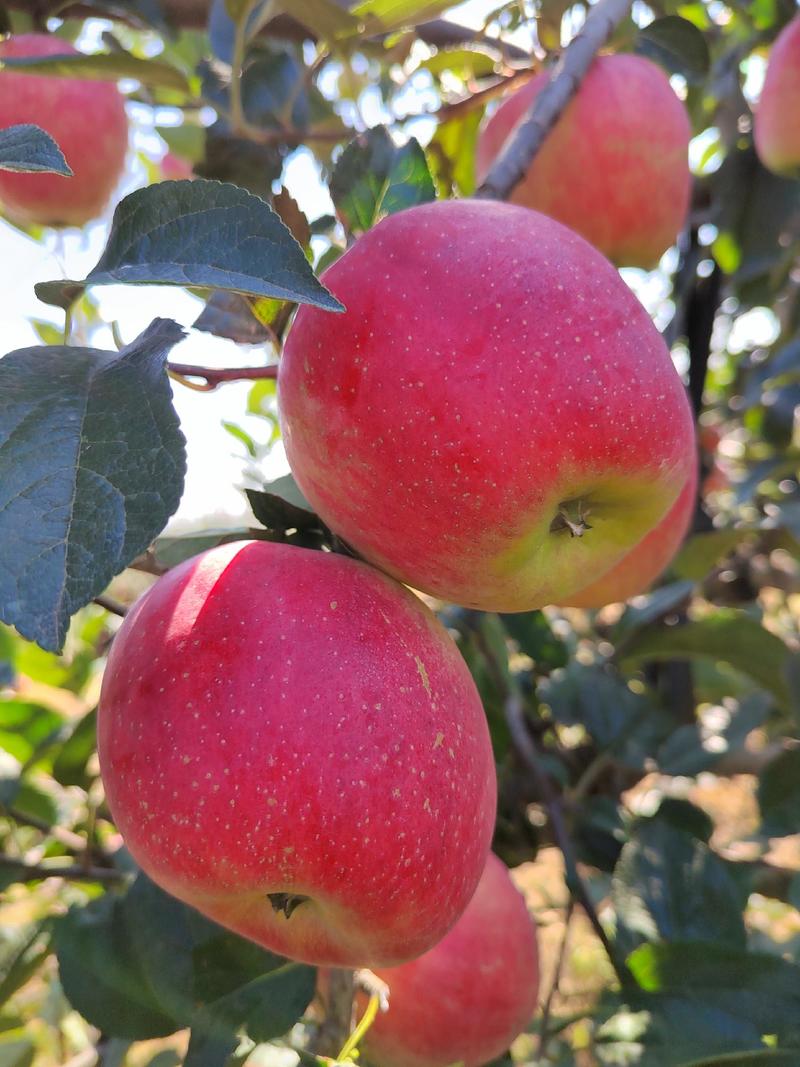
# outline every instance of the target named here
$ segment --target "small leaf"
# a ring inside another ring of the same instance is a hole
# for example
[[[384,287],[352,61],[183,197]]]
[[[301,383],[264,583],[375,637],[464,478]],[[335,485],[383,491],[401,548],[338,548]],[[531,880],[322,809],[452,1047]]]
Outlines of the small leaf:
[[[800,749],[788,749],[767,765],[762,773],[758,790],[758,799],[763,821],[762,832],[768,836],[786,836],[800,833]]]
[[[453,0],[361,0],[352,10],[352,14],[363,19],[378,21],[384,33],[416,25],[435,18],[447,9],[453,6]]]
[[[202,311],[193,324],[192,328],[234,341],[239,344],[266,344],[271,342],[273,338],[272,332],[259,321],[248,298],[237,292],[218,290],[212,294]]]
[[[0,69],[7,67],[20,74],[53,75],[83,79],[106,80],[125,78],[134,79],[149,87],[171,89],[189,93],[190,87],[185,75],[178,69],[160,60],[139,58],[124,52],[91,55],[68,53],[70,54],[24,57],[1,57]]]
[[[679,554],[673,562],[672,569],[679,578],[700,581],[705,578],[718,561],[729,554],[754,531],[732,528],[693,535],[685,542]]]
[[[168,351],[183,337],[183,330],[170,320],[157,319],[133,342],[117,353],[69,346],[38,347],[16,351],[0,360],[0,617],[47,650],[61,649],[71,615],[103,590],[110,580],[151,543],[179,504],[185,470],[185,445],[172,404],[165,366]]]
[[[676,15],[668,15],[652,22],[640,31],[635,48],[637,52],[655,61],[672,73],[681,74],[690,82],[700,82],[708,75],[710,68],[710,56],[707,42],[702,32],[688,20]]]
[[[532,659],[540,672],[567,666],[569,659],[569,653],[563,641],[555,635],[545,614],[539,611],[499,615],[507,632],[516,642],[520,651]]]
[[[311,31],[321,40],[332,42],[340,37],[357,35],[361,26],[360,21],[347,11],[345,6],[330,0],[273,0],[274,8],[287,14]]]
[[[404,147],[397,147],[385,127],[378,126],[358,136],[345,148],[336,165],[330,183],[330,192],[338,213],[346,227],[354,233],[367,231],[381,218],[398,211],[435,199],[435,190],[424,153],[416,140],[412,138]]]
[[[690,658],[705,657],[723,661],[750,676],[755,682],[772,693],[779,705],[786,710],[790,705],[788,687],[783,673],[789,658],[789,651],[782,640],[762,627],[757,621],[742,611],[719,609],[713,614],[699,620],[669,627],[650,628],[636,632],[625,646],[622,655],[623,662],[629,665],[647,660],[664,660],[682,657]]]
[[[96,747],[96,710],[94,708],[78,721],[69,737],[62,744],[54,761],[52,771],[53,776],[61,785],[87,788],[90,781],[86,766]]]
[[[44,130],[34,124],[19,124],[0,130],[0,169],[17,172],[45,172],[58,174],[68,177],[73,173],[55,140]]]
[[[282,222],[264,201],[235,186],[201,179],[190,181],[165,181],[136,191],[122,200],[115,211],[108,243],[99,261],[83,282],[56,281],[37,284],[35,293],[44,301],[67,309],[87,285],[120,283],[135,284],[161,284],[229,290],[256,296],[278,297],[331,310],[342,310],[340,303],[318,282],[303,252]]]

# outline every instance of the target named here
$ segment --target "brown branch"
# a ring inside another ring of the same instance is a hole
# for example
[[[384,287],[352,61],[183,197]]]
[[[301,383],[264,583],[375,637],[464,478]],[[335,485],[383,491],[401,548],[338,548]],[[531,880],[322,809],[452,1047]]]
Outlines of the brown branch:
[[[260,367],[246,367],[217,369],[185,364],[169,362],[168,371],[175,379],[202,391],[210,391],[216,389],[219,385],[229,382],[245,380],[277,379],[278,368],[276,364]],[[183,379],[203,378],[205,384],[201,385]]]
[[[314,1053],[324,1056],[335,1057],[352,1030],[355,990],[354,971],[341,968],[330,968],[327,973],[327,981],[323,998],[325,1017],[318,1029],[314,1043]]]
[[[115,615],[124,618],[128,611],[128,607],[116,599],[104,594],[102,594],[92,599],[94,603]]]
[[[110,868],[92,867],[87,868],[78,864],[62,867],[28,863],[0,853],[0,868],[16,869],[15,880],[19,882],[36,881],[49,878],[62,878],[72,881],[81,881],[111,883],[118,883],[124,881],[126,877],[124,873]]]
[[[632,0],[600,0],[590,9],[583,27],[565,50],[554,69],[549,82],[538,95],[527,116],[506,144],[475,196],[491,199],[507,199],[526,171],[550,131],[565,108],[577,91],[597,52],[607,41],[616,27],[628,15]]]
[[[70,852],[86,855],[88,839],[73,831],[63,827],[49,825],[47,821],[19,811],[13,807],[2,806],[0,811],[4,816],[21,826],[25,826],[35,829],[41,833],[50,836]],[[106,857],[99,845],[91,844],[91,850],[95,857],[102,859]]]
[[[542,1007],[537,1055],[538,1059],[544,1060],[550,1036],[547,1031],[554,999],[558,992],[562,969],[566,956],[566,951],[571,920],[574,912],[574,899],[570,897],[564,921],[564,929],[559,948],[552,983],[546,999]]]

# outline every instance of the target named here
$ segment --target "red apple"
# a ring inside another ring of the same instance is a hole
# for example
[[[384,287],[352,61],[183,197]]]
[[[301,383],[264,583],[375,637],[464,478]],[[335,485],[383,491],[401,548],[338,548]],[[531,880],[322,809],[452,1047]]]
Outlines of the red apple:
[[[665,570],[681,546],[688,531],[694,511],[697,491],[697,475],[696,470],[690,477],[684,489],[668,513],[652,531],[606,574],[565,600],[561,606],[587,608],[599,608],[607,604],[623,601],[645,592]]]
[[[493,831],[496,779],[487,725],[474,683],[454,643],[423,602],[379,572],[343,556],[262,542],[237,542],[210,550],[170,571],[138,602],[115,637],[101,692],[97,744],[110,809],[133,857],[156,883],[211,918],[278,953],[314,963],[354,966],[390,965],[420,954],[445,935],[469,902],[482,872]]]
[[[448,1067],[457,1063],[467,1067],[479,1067],[503,1053],[531,1020],[536,1007],[539,983],[539,966],[535,926],[523,898],[512,883],[505,865],[491,853],[476,892],[459,921],[440,942],[416,959],[397,967],[377,971],[378,976],[389,985],[389,1011],[378,1016],[364,1040],[365,1051],[374,1067]]]
[[[791,177],[800,176],[800,15],[796,15],[784,28],[773,43],[759,103],[754,120],[755,146],[762,163],[776,174]]]
[[[338,316],[301,307],[289,333],[278,375],[281,418],[288,459],[301,488],[328,525],[370,561],[413,587],[468,607],[514,612],[564,601],[627,554],[670,510],[695,463],[693,420],[685,391],[662,339],[641,305],[607,260],[575,233],[534,211],[498,202],[461,200],[428,204],[390,216],[362,237],[322,277],[348,310]]]
[[[633,55],[619,54],[598,57],[511,196],[511,202],[539,210],[573,228],[618,265],[651,268],[675,241],[687,214],[691,182],[688,164],[688,147],[691,131],[687,113],[661,69],[646,59]],[[502,102],[479,136],[477,151],[477,176],[482,180],[509,137],[549,80],[549,74],[543,72]]]
[[[9,68],[0,70],[0,128],[23,123],[34,123],[48,132],[57,142],[73,172],[72,177],[43,173],[14,173],[0,170],[0,204],[7,215],[18,222],[52,225],[82,225],[101,214],[123,173],[128,141],[128,125],[123,98],[114,83],[69,77],[19,73]],[[76,54],[76,49],[56,36],[33,33],[13,37],[0,43],[0,58]]]

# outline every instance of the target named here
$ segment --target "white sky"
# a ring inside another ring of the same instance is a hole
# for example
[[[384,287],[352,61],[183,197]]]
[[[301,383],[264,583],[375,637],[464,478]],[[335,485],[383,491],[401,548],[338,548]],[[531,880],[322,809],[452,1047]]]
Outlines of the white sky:
[[[229,384],[212,393],[199,393],[174,385],[175,404],[188,442],[188,473],[184,497],[171,529],[238,524],[248,511],[240,489],[246,458],[244,448],[221,427],[223,418],[240,424],[257,439],[264,439],[266,423],[244,413],[249,384]],[[0,220],[0,353],[40,343],[28,319],[39,318],[63,326],[62,313],[39,302],[32,289],[36,282],[60,277],[83,278],[95,264],[103,248],[113,207],[105,217],[82,231],[49,232],[43,243],[34,242]],[[107,286],[92,290],[105,322],[117,321],[122,338],[129,342],[156,316],[169,316],[188,328],[201,310],[201,302],[179,288],[166,287]],[[258,365],[265,361],[261,348],[240,345],[193,331],[172,353],[175,361],[211,366]],[[311,219],[332,209],[310,153],[301,149],[288,160],[282,180]],[[148,108],[130,107],[134,147],[157,159],[165,146],[153,131],[153,117]],[[653,312],[667,293],[666,276],[659,273],[623,272],[649,310]],[[453,9],[450,17],[466,25],[481,26],[484,12],[494,6],[485,0],[471,0]],[[288,470],[281,446],[276,446],[262,470],[265,481]],[[131,152],[131,167],[119,195],[147,183],[144,169]],[[361,102],[361,109],[369,126],[383,121],[377,100],[368,93]],[[412,131],[425,142],[431,131],[431,123],[423,119]],[[99,347],[113,348],[110,328],[92,341]]]

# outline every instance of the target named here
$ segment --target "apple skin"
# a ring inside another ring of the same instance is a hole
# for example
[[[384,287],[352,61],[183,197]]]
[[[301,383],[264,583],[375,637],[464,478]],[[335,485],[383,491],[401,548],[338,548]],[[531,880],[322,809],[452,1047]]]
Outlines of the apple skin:
[[[474,683],[453,641],[425,604],[398,584],[362,563],[337,555],[257,541],[219,546],[171,570],[133,607],[115,638],[102,685],[98,727],[99,757],[110,810],[132,855],[154,882],[214,920],[276,952],[311,963],[356,966],[390,965],[420,954],[441,938],[467,906],[481,875],[493,832],[497,782],[487,724]],[[288,917],[273,908],[268,893],[308,897]]]
[[[444,1067],[463,1062],[464,1067],[480,1067],[502,1054],[529,1023],[536,1009],[539,984],[539,963],[535,924],[505,865],[491,852],[475,895],[454,927],[439,943],[418,958],[398,967],[377,970],[376,975],[389,985],[389,1011],[378,1016],[364,1039],[364,1050],[374,1067]]]
[[[499,202],[460,200],[423,205],[388,217],[360,239],[321,277],[348,310],[338,316],[301,307],[290,330],[279,369],[279,406],[287,457],[300,487],[326,523],[368,560],[414,588],[470,608],[516,612],[560,602],[586,585],[592,575],[605,573],[653,528],[674,503],[695,463],[693,419],[685,391],[664,343],[643,308],[607,260],[574,232],[534,211]],[[574,538],[560,516],[561,504],[572,521],[585,511],[592,529]]]
[[[800,177],[800,15],[797,15],[785,26],[772,45],[760,99],[754,118],[754,134],[756,150],[764,166],[778,175],[789,177]]]
[[[680,548],[689,529],[695,508],[697,492],[697,471],[695,470],[667,515],[633,549],[606,574],[579,591],[559,606],[592,609],[629,599],[645,592],[666,569]]]
[[[687,153],[691,132],[687,111],[660,68],[645,58],[626,54],[596,57],[578,91],[539,150],[527,172],[511,195],[511,202],[539,210],[574,229],[619,266],[653,267],[679,234],[687,215],[691,184]],[[538,75],[506,99],[488,121],[479,136],[476,161],[478,180],[482,181],[509,136],[549,80],[549,72]]]
[[[0,128],[23,123],[34,123],[48,132],[57,142],[73,172],[72,177],[43,173],[13,173],[0,170],[0,203],[8,216],[19,223],[59,226],[81,226],[102,213],[123,173],[128,143],[128,123],[123,98],[114,83],[85,79],[19,73],[0,69]],[[28,57],[78,53],[69,43],[51,35],[32,33],[19,35],[0,42],[0,57]]]
[[[167,152],[160,162],[160,167],[162,180],[193,180],[194,176],[192,165],[185,159],[171,152]]]

